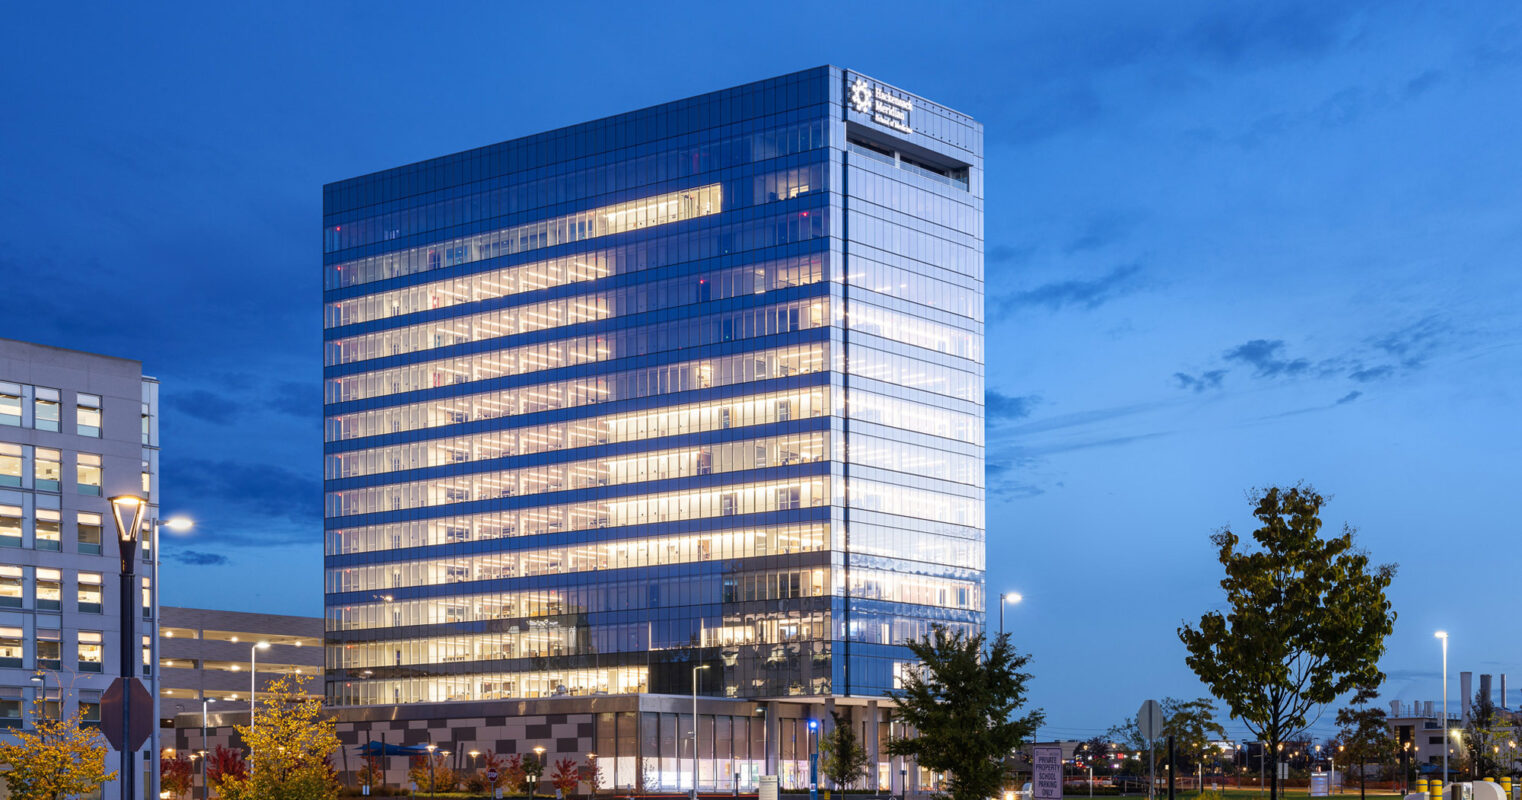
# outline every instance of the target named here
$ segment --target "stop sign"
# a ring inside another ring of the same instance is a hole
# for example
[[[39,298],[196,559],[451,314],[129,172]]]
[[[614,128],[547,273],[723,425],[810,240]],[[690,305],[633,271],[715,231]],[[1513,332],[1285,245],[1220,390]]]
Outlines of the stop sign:
[[[122,751],[123,720],[126,697],[131,697],[132,718],[127,750],[134,751],[142,746],[151,734],[154,723],[153,700],[141,682],[135,678],[117,677],[101,697],[101,730],[115,750]]]
[[[495,782],[498,777],[498,771],[495,769],[489,769],[486,773],[486,777],[488,781]]]

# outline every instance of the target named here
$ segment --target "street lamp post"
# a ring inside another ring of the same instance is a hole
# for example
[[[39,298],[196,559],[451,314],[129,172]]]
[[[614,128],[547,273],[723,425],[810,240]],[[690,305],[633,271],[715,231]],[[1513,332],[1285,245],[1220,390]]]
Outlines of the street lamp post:
[[[1004,613],[1006,604],[1019,604],[1023,599],[1023,595],[1017,592],[1007,592],[999,594],[999,633],[1003,635],[1005,628],[1005,615]]]
[[[43,709],[43,713],[46,714],[46,701],[47,703],[45,672],[40,670],[30,678],[32,682],[40,684],[40,702],[38,706]]]
[[[257,651],[269,649],[271,645],[268,641],[260,641],[251,646],[250,693],[249,707],[250,711],[250,735],[255,731],[255,706],[257,686]]]
[[[692,668],[692,714],[693,718],[692,739],[693,746],[692,757],[692,785],[689,797],[696,800],[698,789],[698,713],[697,699],[698,673],[709,668],[709,665],[699,665]]]
[[[535,762],[539,775],[534,776],[530,784],[529,794],[530,800],[533,800],[537,789],[539,778],[544,769],[543,755],[547,750],[542,746],[537,746],[532,749],[535,754]]]
[[[1443,789],[1446,793],[1449,779],[1448,762],[1449,744],[1448,740],[1447,675],[1447,665],[1448,635],[1446,631],[1437,631],[1434,636],[1442,641],[1442,720],[1444,746],[1443,751],[1443,772],[1442,783]]]
[[[207,800],[208,794],[206,762],[210,752],[208,741],[207,727],[208,704],[214,702],[214,698],[205,697],[203,692],[202,739],[202,748],[201,771],[202,788],[201,795],[202,800]]]
[[[120,495],[110,498],[113,518],[118,535],[120,570],[119,604],[120,630],[120,675],[123,681],[121,772],[121,798],[131,800],[136,797],[136,760],[131,743],[132,696],[131,684],[136,672],[134,655],[138,650],[134,625],[134,608],[135,558],[148,504],[141,498],[130,495]]]
[[[425,746],[429,754],[428,758],[429,768],[429,796],[434,797],[434,786],[435,782],[434,775],[434,762],[433,755],[438,746],[434,744],[429,744]]]
[[[809,758],[809,774],[810,800],[818,800],[818,743],[819,721],[811,718],[807,721]]]

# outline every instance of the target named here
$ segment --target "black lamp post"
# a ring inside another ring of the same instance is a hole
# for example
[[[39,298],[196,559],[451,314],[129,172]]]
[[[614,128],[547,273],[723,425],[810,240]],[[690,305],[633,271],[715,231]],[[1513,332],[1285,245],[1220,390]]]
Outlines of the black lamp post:
[[[110,498],[113,517],[118,535],[120,562],[120,675],[123,679],[122,746],[122,800],[136,799],[136,765],[135,749],[131,747],[132,693],[131,682],[136,677],[135,656],[138,650],[134,626],[134,618],[137,605],[135,601],[135,558],[147,508],[146,500],[132,495],[121,495]]]

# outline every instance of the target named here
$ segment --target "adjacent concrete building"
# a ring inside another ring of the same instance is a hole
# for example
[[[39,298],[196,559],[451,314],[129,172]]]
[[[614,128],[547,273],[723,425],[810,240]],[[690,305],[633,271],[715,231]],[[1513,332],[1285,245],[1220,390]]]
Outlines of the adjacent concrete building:
[[[35,699],[45,696],[46,714],[82,712],[87,722],[100,723],[102,694],[120,672],[124,647],[142,669],[136,671],[153,697],[158,695],[159,672],[153,646],[157,638],[157,542],[146,532],[135,559],[132,615],[136,641],[122,641],[119,548],[108,498],[126,494],[148,499],[150,520],[158,517],[158,383],[142,374],[141,362],[0,338],[0,727],[19,728],[31,725]],[[157,732],[135,755],[140,760],[138,797],[157,798]],[[119,755],[112,751],[107,769],[119,769]],[[156,719],[156,708],[134,710]],[[107,787],[107,796],[120,797],[120,789]]]

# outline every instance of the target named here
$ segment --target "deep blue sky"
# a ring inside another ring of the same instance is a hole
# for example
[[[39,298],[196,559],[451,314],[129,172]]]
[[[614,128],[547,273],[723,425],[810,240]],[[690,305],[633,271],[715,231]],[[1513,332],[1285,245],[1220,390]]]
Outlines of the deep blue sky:
[[[1376,560],[1399,562],[1387,695],[1413,701],[1438,695],[1436,627],[1453,632],[1452,670],[1511,671],[1522,688],[1514,576],[1518,493],[1522,219],[1522,11],[1509,3],[1344,4],[1315,2],[1006,3],[957,9],[917,3],[743,4],[154,4],[10,8],[0,47],[0,335],[138,358],[164,382],[165,505],[197,516],[199,532],[166,548],[165,603],[320,613],[320,187],[325,182],[820,64],[848,65],[971,114],[986,124],[990,425],[989,592],[1016,588],[1028,599],[1008,614],[1019,645],[1036,654],[1034,697],[1061,736],[1095,735],[1152,696],[1200,694],[1173,630],[1220,602],[1209,534],[1226,523],[1249,530],[1248,488],[1304,480],[1335,496],[1327,521],[1354,524]]]

